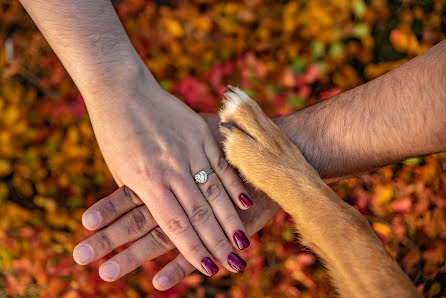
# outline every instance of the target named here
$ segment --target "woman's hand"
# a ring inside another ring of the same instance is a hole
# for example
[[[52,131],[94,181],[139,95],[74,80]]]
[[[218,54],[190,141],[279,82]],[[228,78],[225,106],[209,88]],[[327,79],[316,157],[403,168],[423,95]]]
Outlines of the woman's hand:
[[[137,196],[147,207],[125,219],[137,223],[131,226],[115,225],[110,226],[110,233],[117,233],[119,239],[102,234],[101,238],[88,239],[77,246],[73,253],[75,260],[80,264],[86,264],[105,255],[109,251],[97,249],[98,245],[103,248],[114,249],[125,242],[138,239],[142,232],[150,232],[144,224],[148,222],[157,223],[172,242],[192,265],[206,275],[213,275],[219,270],[213,259],[217,260],[227,269],[235,273],[243,270],[245,263],[236,253],[233,247],[244,249],[249,245],[249,238],[231,200],[241,209],[248,209],[252,203],[240,178],[229,165],[206,123],[201,117],[176,98],[150,82],[154,81],[149,73],[144,71],[130,83],[94,95],[103,98],[100,105],[90,100],[87,105],[97,140],[106,162],[112,174],[119,186],[126,185],[108,208],[113,216],[120,214],[131,206]],[[110,218],[98,212],[92,211],[84,215],[83,222],[87,229],[93,230],[109,223]],[[108,281],[115,280],[123,272],[117,262],[110,261],[102,265],[100,272],[103,279]],[[206,183],[196,184],[193,176],[200,171],[213,169]]]
[[[125,185],[142,199],[159,225],[190,263],[206,275],[214,275],[218,270],[214,257],[229,270],[236,271],[234,263],[238,262],[240,270],[244,262],[234,251],[233,247],[245,248],[250,243],[230,198],[238,207],[245,209],[252,204],[240,179],[228,164],[204,121],[195,113],[174,97],[162,91],[134,49],[110,1],[68,0],[21,0],[22,4],[41,31],[69,73],[85,100],[98,143],[108,166],[119,185]],[[81,264],[86,264],[98,254],[88,243],[75,247],[74,259]],[[206,183],[197,185],[194,181],[194,174],[209,169],[214,170]],[[119,268],[112,262],[102,272],[104,278],[110,280],[119,274]],[[94,213],[84,219],[87,228],[94,229],[100,215]]]
[[[92,262],[111,252],[116,248],[137,239],[132,245],[115,255],[100,267],[100,275],[104,278],[104,269],[112,262],[118,266],[118,274],[112,279],[105,279],[109,281],[116,280],[140,266],[144,263],[161,255],[176,247],[155,221],[147,207],[132,191],[123,186],[110,195],[94,204],[84,213],[83,220],[84,226],[89,227],[89,218],[97,214],[100,220],[93,230],[102,229],[78,245],[87,244],[94,250],[94,257],[87,262]],[[248,210],[237,210],[250,236],[261,229],[279,210],[279,206],[262,193],[255,191],[247,184],[249,190],[254,196],[255,204]],[[160,290],[166,290],[179,282],[195,269],[181,253],[176,258],[159,271],[153,279],[154,286]],[[202,114],[219,143],[221,139],[218,127],[218,115]]]
[[[230,198],[238,207],[246,209],[252,204],[240,179],[228,165],[205,123],[199,116],[174,97],[162,91],[132,46],[110,1],[68,0],[20,0],[23,5],[43,34],[69,73],[85,100],[98,143],[108,166],[119,185],[125,185],[142,199],[159,225],[189,262],[205,274],[212,275],[219,271],[213,257],[231,271],[238,271],[230,265],[237,261],[241,268],[244,262],[234,251],[233,247],[244,248],[250,243]],[[90,245],[85,244],[75,248],[74,255],[76,261],[82,264],[97,256]],[[193,175],[200,171],[214,169],[206,184],[195,184]],[[102,271],[104,279],[113,279],[119,272],[113,262]],[[99,215],[92,214],[85,223],[92,230]]]

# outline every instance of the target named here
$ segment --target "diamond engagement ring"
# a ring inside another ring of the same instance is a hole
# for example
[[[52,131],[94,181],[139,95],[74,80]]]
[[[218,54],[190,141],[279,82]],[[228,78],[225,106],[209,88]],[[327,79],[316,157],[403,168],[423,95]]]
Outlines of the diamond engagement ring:
[[[206,182],[208,178],[208,175],[212,173],[213,171],[213,169],[209,169],[211,170],[205,171],[203,170],[194,175],[195,183],[200,183],[202,184]]]

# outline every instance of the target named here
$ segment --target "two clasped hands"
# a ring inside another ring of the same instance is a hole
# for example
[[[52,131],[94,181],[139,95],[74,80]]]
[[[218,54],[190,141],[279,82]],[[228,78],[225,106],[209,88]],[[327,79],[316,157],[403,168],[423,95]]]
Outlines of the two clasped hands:
[[[160,290],[166,289],[175,284],[194,268],[209,276],[216,274],[220,266],[232,272],[241,272],[247,264],[236,252],[250,246],[249,233],[238,213],[254,206],[247,189],[233,168],[227,162],[218,142],[205,119],[217,122],[216,115],[204,118],[187,107],[178,99],[159,88],[150,77],[142,75],[134,87],[132,97],[112,99],[113,104],[100,110],[90,109],[90,114],[98,142],[108,166],[120,188],[85,211],[82,220],[86,229],[99,231],[76,246],[73,255],[76,262],[85,265],[97,260],[120,246],[132,241],[136,242],[101,265],[99,272],[103,280],[114,281],[148,261],[175,247],[182,253],[154,277],[154,286]],[[195,181],[194,176],[202,170],[208,174],[202,174],[201,180]]]

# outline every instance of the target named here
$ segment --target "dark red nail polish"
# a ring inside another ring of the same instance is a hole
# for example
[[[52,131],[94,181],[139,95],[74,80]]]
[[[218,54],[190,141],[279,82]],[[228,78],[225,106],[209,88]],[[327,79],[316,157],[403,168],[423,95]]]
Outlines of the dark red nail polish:
[[[246,263],[241,257],[234,253],[231,253],[228,257],[228,263],[232,268],[238,272],[241,272],[246,267]]]
[[[239,199],[244,206],[248,208],[249,207],[253,205],[253,202],[251,200],[246,194],[242,193],[241,195],[240,193]]]
[[[201,261],[201,264],[205,271],[211,276],[215,275],[219,270],[219,268],[208,256]]]
[[[235,242],[236,242],[239,249],[242,250],[246,248],[250,245],[250,242],[248,238],[243,231],[239,230],[238,230],[234,233],[233,237]]]

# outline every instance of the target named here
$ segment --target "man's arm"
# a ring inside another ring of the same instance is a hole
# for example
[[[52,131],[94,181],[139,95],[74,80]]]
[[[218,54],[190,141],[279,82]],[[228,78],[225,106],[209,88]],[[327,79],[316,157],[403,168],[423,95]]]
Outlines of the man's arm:
[[[301,110],[293,114],[275,120],[279,126],[302,151],[307,159],[326,181],[332,181],[342,177],[350,176],[399,161],[405,158],[446,151],[446,39],[424,53],[392,71],[367,83],[340,94],[328,100]]]

